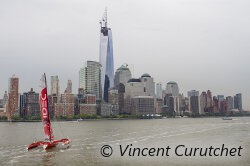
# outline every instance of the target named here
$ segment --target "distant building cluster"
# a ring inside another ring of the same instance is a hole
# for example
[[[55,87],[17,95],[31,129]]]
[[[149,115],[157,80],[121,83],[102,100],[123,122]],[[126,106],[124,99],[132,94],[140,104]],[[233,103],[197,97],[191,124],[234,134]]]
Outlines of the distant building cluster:
[[[127,64],[122,64],[114,73],[113,50],[112,30],[107,25],[107,12],[106,10],[100,24],[100,39],[99,62],[95,61],[86,61],[79,71],[79,82],[77,95],[72,93],[72,81],[68,79],[65,91],[61,94],[59,77],[56,75],[50,77],[50,92],[48,95],[48,104],[50,117],[55,118],[66,116],[72,117],[79,114],[108,116],[121,114],[150,116],[158,114],[165,114],[169,116],[181,116],[187,114],[201,115],[204,114],[225,114],[243,111],[242,106],[242,94],[240,93],[233,96],[224,97],[223,95],[212,96],[212,92],[209,90],[201,92],[194,90],[187,91],[187,97],[179,92],[179,88],[177,83],[173,81],[168,82],[164,88],[162,83],[155,83],[154,79],[150,74],[146,73],[142,74],[140,78],[133,78],[130,70]],[[14,75],[9,80],[9,90],[5,92],[3,97],[0,101],[0,116],[7,116],[10,120],[14,115],[23,118],[36,117],[40,116],[39,94],[32,89],[19,95],[19,78]]]
[[[187,114],[201,115],[210,114],[217,114],[226,115],[230,113],[243,111],[242,106],[242,94],[240,93],[233,96],[224,97],[223,95],[212,96],[212,92],[210,90],[204,91],[200,93],[196,90],[191,90],[187,92],[187,96],[185,96],[179,92],[179,88],[177,83],[173,81],[168,82],[163,90],[162,83],[155,83],[153,77],[146,73],[139,78],[133,78],[129,68],[125,63],[116,70],[114,77],[114,86],[108,89],[108,101],[105,102],[101,94],[101,68],[99,62],[87,61],[85,69],[80,68],[79,82],[80,82],[77,95],[72,93],[72,84],[71,80],[68,80],[66,90],[62,94],[60,93],[59,76],[51,76],[51,87],[50,92],[48,95],[48,103],[50,115],[53,118],[59,118],[65,116],[71,117],[82,114],[89,115],[99,115],[103,116],[120,115],[137,115],[150,116],[158,114],[165,114],[169,116],[181,116]],[[35,92],[32,87],[28,92],[20,94],[18,90],[19,86],[19,78],[14,75],[9,80],[9,90],[4,93],[3,99],[0,100],[0,116],[7,116],[9,119],[13,116],[17,116],[22,118],[35,117],[40,117],[40,112],[39,93]]]

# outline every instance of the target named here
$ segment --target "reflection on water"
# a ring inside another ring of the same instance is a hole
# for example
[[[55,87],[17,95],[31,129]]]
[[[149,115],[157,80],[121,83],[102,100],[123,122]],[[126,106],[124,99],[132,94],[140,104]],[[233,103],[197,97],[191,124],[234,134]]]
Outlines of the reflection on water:
[[[99,120],[75,122],[57,122],[53,124],[55,138],[59,139],[65,135],[72,139],[71,147],[67,148],[60,146],[46,151],[41,148],[35,149],[29,152],[26,150],[28,145],[36,139],[43,140],[43,132],[40,123],[8,123],[4,122],[0,123],[0,165],[42,165],[46,166],[57,165],[156,165],[200,165],[201,163],[204,165],[250,165],[249,153],[250,137],[250,118],[236,118],[231,121],[224,121],[219,118],[199,118],[195,119],[187,118],[181,118],[179,119],[138,120]],[[180,144],[183,144],[188,147],[193,147],[220,146],[224,144],[230,147],[234,147],[243,146],[243,156],[239,157],[219,157],[215,158],[211,157],[186,157],[179,158],[173,155],[170,157],[121,157],[119,151],[119,144],[124,146],[131,144],[136,147],[164,147],[169,146],[173,147]],[[110,158],[105,158],[100,155],[100,148],[104,145],[109,145],[113,147],[114,153]],[[62,135],[60,128],[64,129]]]
[[[46,152],[46,154],[42,156],[42,165],[47,166],[49,166],[54,165],[50,162],[52,161],[53,162],[54,157],[55,159],[56,153],[52,152]]]

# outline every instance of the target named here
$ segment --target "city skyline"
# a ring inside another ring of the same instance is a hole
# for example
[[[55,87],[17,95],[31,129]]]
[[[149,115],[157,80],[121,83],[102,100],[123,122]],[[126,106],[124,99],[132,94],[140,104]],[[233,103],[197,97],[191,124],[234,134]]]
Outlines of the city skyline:
[[[134,73],[133,77],[138,77],[144,73],[148,73],[154,77],[156,83],[162,82],[163,87],[170,81],[176,81],[179,86],[180,92],[186,94],[187,91],[194,89],[201,92],[205,90],[210,89],[214,95],[224,94],[226,96],[231,96],[237,93],[243,93],[243,108],[250,110],[249,98],[250,100],[249,79],[247,77],[250,73],[248,57],[249,48],[247,47],[249,32],[247,31],[249,25],[245,23],[243,18],[248,18],[249,14],[243,6],[247,6],[245,1],[227,3],[227,5],[233,9],[233,12],[227,14],[227,9],[223,8],[220,3],[204,1],[203,3],[197,3],[191,4],[200,17],[188,17],[192,14],[184,8],[188,5],[181,1],[175,4],[174,2],[167,2],[161,5],[147,1],[142,8],[147,11],[140,11],[143,13],[135,14],[135,9],[141,3],[135,2],[134,7],[129,7],[128,3],[124,2],[125,9],[114,2],[108,5],[109,11],[109,22],[113,30],[114,38],[114,44],[115,70],[124,63],[127,63],[134,68],[132,75]],[[77,93],[78,83],[78,71],[84,61],[91,60],[98,61],[98,56],[99,30],[98,21],[106,5],[101,3],[94,9],[95,2],[89,4],[90,8],[85,12],[76,6],[80,5],[84,6],[85,2],[73,1],[78,5],[70,6],[77,12],[69,12],[69,16],[64,20],[59,19],[55,24],[51,23],[59,17],[53,12],[51,20],[46,20],[40,13],[46,10],[35,5],[36,3],[27,4],[23,3],[12,4],[8,9],[3,10],[5,15],[0,18],[4,26],[0,27],[1,40],[0,53],[2,59],[0,63],[1,76],[0,91],[0,99],[8,88],[8,78],[15,74],[19,77],[19,92],[24,92],[34,88],[35,92],[39,92],[39,83],[41,73],[46,72],[47,76],[59,75],[61,90],[65,89],[68,79],[72,80],[73,93]],[[16,18],[9,12],[17,8],[17,12],[23,12],[30,4],[33,8],[21,14]],[[151,19],[146,12],[150,11],[150,4],[159,8],[159,12],[154,11],[151,14],[157,18]],[[59,7],[52,6],[49,12],[55,7],[57,11],[64,13],[63,9],[68,9],[66,2]],[[207,15],[206,11],[200,11],[205,4],[208,11],[215,9],[215,14]],[[190,24],[194,24],[199,23],[194,31],[189,28]],[[20,28],[13,26],[18,23],[18,18],[23,21]],[[29,12],[34,12],[34,16],[25,19]],[[68,26],[62,26],[72,19],[72,25]],[[229,21],[235,25],[233,28],[229,29]],[[3,1],[1,6],[11,5],[7,2]],[[124,27],[122,23],[125,23],[131,27]],[[217,18],[216,22],[210,21]],[[185,11],[177,13],[181,11],[179,7]],[[86,34],[84,28],[88,29]],[[39,29],[40,24],[44,25]],[[125,37],[129,36],[130,41]],[[166,7],[166,12],[162,9]],[[218,21],[222,21],[217,26]],[[70,48],[65,46],[69,44]],[[184,20],[188,19],[189,23]],[[51,3],[47,1],[43,3]],[[61,26],[66,28],[58,28]],[[39,21],[34,21],[38,18]],[[151,40],[146,41],[147,38]]]

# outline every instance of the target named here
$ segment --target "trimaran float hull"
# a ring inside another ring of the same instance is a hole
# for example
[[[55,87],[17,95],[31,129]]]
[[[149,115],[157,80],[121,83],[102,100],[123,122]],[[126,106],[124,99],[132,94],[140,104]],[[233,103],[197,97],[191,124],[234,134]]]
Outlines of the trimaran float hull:
[[[28,150],[30,150],[37,147],[41,147],[42,146],[45,150],[49,150],[48,149],[56,146],[60,143],[62,143],[64,145],[69,145],[71,141],[72,140],[66,139],[60,139],[62,140],[57,140],[49,142],[43,141],[41,141],[35,142],[29,145]]]

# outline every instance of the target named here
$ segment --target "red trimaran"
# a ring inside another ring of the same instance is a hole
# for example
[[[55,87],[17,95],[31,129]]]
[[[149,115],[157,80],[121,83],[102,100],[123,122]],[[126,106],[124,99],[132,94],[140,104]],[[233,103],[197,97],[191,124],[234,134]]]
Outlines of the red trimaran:
[[[52,129],[51,124],[48,107],[47,88],[46,77],[45,72],[43,76],[42,74],[41,82],[42,92],[41,90],[40,100],[41,118],[44,130],[45,140],[46,141],[41,141],[35,142],[31,144],[28,146],[28,150],[41,146],[46,150],[52,147],[54,147],[60,143],[64,144],[62,145],[66,145],[70,144],[71,140],[66,138],[58,140],[54,140],[54,137]]]

